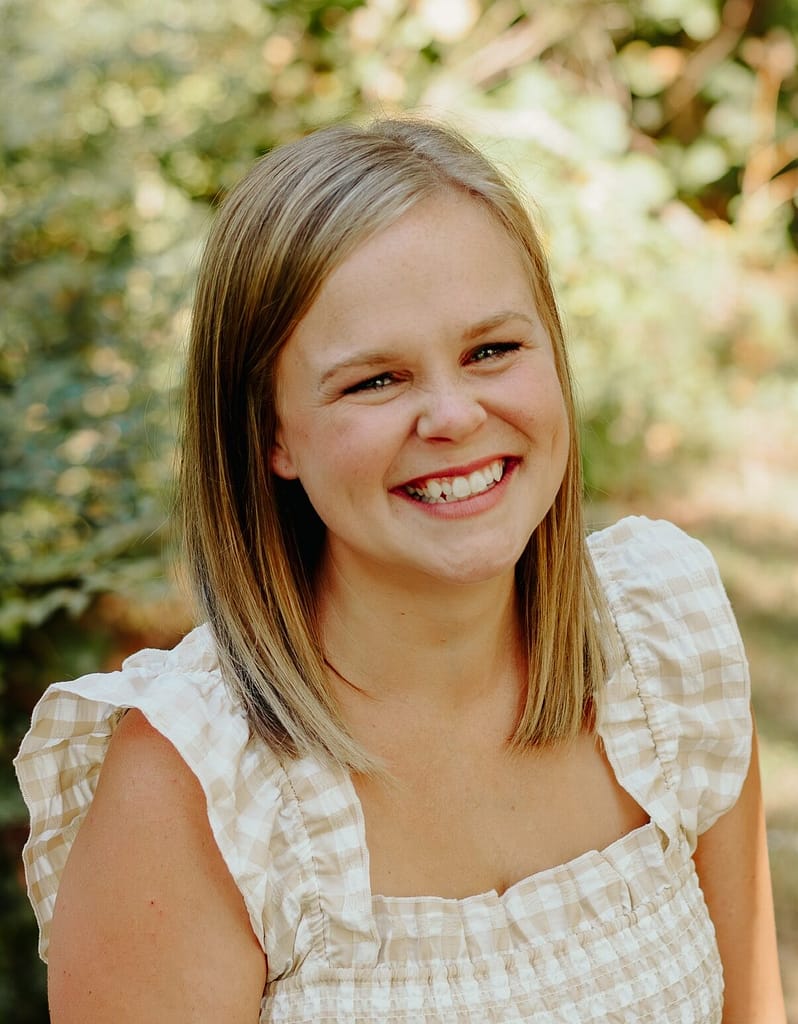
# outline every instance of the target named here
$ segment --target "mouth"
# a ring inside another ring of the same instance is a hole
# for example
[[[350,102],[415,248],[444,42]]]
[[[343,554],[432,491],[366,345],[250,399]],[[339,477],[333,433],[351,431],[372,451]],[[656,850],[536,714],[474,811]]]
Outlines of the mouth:
[[[415,500],[427,504],[453,504],[486,492],[497,486],[502,479],[511,461],[509,458],[498,458],[469,473],[446,476],[433,476],[415,480],[399,489]]]

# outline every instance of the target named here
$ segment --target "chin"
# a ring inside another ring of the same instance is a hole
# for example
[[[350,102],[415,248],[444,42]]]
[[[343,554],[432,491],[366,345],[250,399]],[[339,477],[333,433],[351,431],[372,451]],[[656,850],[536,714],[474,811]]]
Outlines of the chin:
[[[471,561],[452,563],[428,570],[428,575],[443,583],[466,586],[483,584],[506,577],[514,577],[515,568],[521,554],[517,557],[488,560],[481,558]]]

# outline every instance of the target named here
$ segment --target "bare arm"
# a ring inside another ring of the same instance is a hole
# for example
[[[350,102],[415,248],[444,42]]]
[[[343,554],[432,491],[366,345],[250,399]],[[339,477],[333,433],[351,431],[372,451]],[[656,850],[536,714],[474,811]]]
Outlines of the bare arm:
[[[52,1024],[237,1024],[257,1024],[266,968],[265,956],[253,933],[242,898],[225,865],[211,833],[202,788],[170,743],[151,727],[138,711],[127,714],[112,740],[92,806],[80,830],[63,875],[55,907],[49,961],[49,993]]]
[[[700,837],[694,858],[701,885],[716,932],[724,970],[725,988],[723,1024],[787,1024],[778,965],[773,904],[759,769],[757,737],[754,729],[751,765],[739,799],[735,806]]]

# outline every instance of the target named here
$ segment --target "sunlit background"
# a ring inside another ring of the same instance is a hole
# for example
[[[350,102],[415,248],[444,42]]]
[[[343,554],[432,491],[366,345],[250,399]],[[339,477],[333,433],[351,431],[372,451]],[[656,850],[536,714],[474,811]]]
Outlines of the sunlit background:
[[[591,521],[598,525],[628,511],[668,516],[706,540],[719,560],[751,657],[760,730],[783,970],[793,1024],[798,1024],[798,540],[798,100],[796,66],[798,0],[416,0],[265,1],[261,0],[0,0],[1,155],[0,406],[0,744],[0,1019],[11,1024],[46,1023],[43,971],[35,957],[35,928],[21,889],[19,854],[27,826],[9,762],[45,683],[117,663],[139,645],[170,645],[190,623],[190,613],[174,582],[168,519],[179,409],[178,391],[197,256],[216,201],[258,155],[313,128],[341,119],[412,110],[443,118],[467,132],[516,176],[539,211],[570,336],[580,388]]]

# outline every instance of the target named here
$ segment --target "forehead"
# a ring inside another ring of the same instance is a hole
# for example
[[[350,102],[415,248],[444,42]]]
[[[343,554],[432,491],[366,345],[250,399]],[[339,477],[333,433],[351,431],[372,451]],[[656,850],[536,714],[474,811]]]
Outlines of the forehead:
[[[331,272],[289,341],[309,342],[314,336],[323,337],[325,350],[340,343],[373,339],[375,335],[412,335],[415,330],[428,330],[437,337],[443,329],[466,331],[470,325],[495,317],[501,310],[518,309],[528,315],[536,313],[531,265],[520,244],[482,202],[460,193],[449,192],[423,200],[391,224],[363,241]]]

